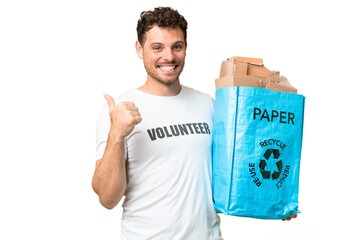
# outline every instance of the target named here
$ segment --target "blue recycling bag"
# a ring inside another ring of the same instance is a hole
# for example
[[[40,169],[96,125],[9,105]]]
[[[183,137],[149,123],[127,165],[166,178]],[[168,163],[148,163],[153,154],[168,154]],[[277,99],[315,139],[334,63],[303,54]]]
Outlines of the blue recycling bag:
[[[282,219],[298,212],[298,196],[300,161],[302,142],[304,107],[305,97],[297,94],[272,91],[264,88],[238,87],[223,87],[216,91],[213,138],[213,198],[215,211],[229,215],[267,219]]]

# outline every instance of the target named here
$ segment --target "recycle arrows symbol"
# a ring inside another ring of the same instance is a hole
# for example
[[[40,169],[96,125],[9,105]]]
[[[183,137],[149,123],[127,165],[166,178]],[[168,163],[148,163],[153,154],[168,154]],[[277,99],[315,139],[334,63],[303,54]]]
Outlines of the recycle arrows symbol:
[[[272,179],[276,179],[280,176],[283,165],[281,160],[277,161],[276,163],[278,171],[273,171],[272,175],[270,171],[266,171],[265,168],[267,165],[266,161],[268,161],[271,155],[273,155],[273,159],[279,159],[280,155],[280,153],[278,149],[267,149],[263,157],[267,160],[260,160],[259,168],[263,178],[265,179],[269,179],[271,175]]]

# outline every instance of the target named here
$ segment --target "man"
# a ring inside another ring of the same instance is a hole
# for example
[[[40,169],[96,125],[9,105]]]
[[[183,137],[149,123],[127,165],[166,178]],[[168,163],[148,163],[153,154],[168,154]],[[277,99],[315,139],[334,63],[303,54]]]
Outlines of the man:
[[[108,105],[103,110],[99,118],[97,129],[97,161],[92,183],[94,191],[98,194],[101,205],[110,209],[116,206],[124,195],[122,226],[122,239],[192,239],[197,240],[222,239],[219,226],[220,220],[213,207],[211,192],[211,165],[213,100],[207,95],[181,85],[178,78],[184,68],[187,44],[186,39],[187,22],[177,11],[170,8],[159,7],[151,11],[143,12],[137,26],[138,40],[135,45],[138,56],[142,59],[147,73],[146,83],[137,89],[128,91],[114,101],[112,97],[105,95]]]

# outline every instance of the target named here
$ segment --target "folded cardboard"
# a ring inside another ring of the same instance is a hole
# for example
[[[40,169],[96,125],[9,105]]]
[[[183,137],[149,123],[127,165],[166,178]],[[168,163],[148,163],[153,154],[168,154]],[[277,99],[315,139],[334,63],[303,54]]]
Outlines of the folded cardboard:
[[[261,80],[263,80],[259,77],[250,76],[244,75],[235,75],[237,76],[231,75],[227,75],[223,77],[215,80],[216,88],[217,89],[219,89],[223,87],[233,86],[237,86],[256,87],[261,87]]]
[[[297,93],[297,89],[293,87],[285,77],[281,76],[279,71],[271,71],[265,67],[261,58],[255,58],[241,57],[235,56],[222,62],[219,78],[215,80],[216,90],[217,90],[223,87],[241,86],[266,88],[273,91],[290,92]]]
[[[280,81],[274,82],[268,82],[268,84],[266,86],[267,89],[274,91],[286,92],[290,92],[297,93],[297,89],[293,87],[287,79],[286,77],[282,76],[281,76],[279,80]]]
[[[263,60],[259,58],[234,57],[231,58],[225,61],[223,61],[221,70],[220,74],[220,78],[226,75],[244,75],[262,77],[268,77],[273,74],[273,72],[266,68],[263,64]]]

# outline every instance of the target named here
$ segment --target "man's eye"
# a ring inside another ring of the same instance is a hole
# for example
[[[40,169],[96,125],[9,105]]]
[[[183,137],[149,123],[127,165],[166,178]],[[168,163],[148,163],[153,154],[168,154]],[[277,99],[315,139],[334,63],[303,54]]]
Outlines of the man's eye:
[[[181,50],[182,48],[182,46],[180,45],[176,45],[172,48],[174,48],[174,50]]]
[[[154,45],[153,50],[158,51],[162,50],[161,49],[161,47],[159,46],[155,46]]]

